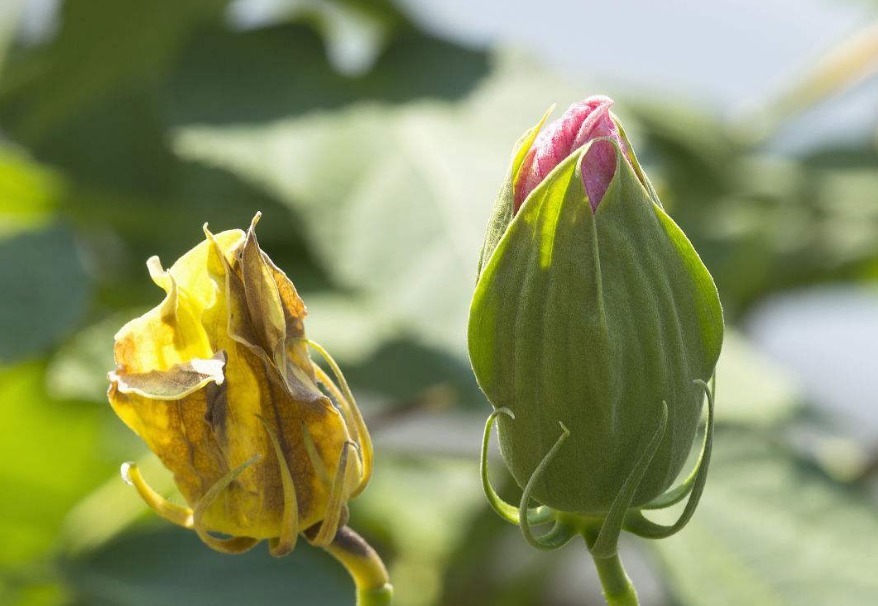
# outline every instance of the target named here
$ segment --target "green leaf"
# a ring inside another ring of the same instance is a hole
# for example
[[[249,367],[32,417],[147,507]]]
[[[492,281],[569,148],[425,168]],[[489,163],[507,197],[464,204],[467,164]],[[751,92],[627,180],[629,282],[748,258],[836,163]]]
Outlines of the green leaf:
[[[22,154],[9,148],[0,146],[0,217],[3,221],[0,225],[0,236],[8,235],[22,229],[32,229],[43,225],[52,219],[53,211],[57,208],[59,198],[66,189],[66,184],[58,175],[30,161]]]
[[[338,360],[347,364],[362,363],[370,358],[383,343],[397,334],[397,329],[393,326],[392,321],[370,305],[368,300],[362,300],[352,296],[330,291],[318,292],[306,296],[307,312],[306,329],[309,337],[324,346]]]
[[[154,93],[146,87],[126,87],[110,91],[93,100],[67,119],[42,133],[38,138],[28,138],[27,133],[19,133],[13,119],[2,120],[19,142],[27,145],[40,161],[65,170],[71,180],[89,185],[106,187],[112,191],[139,192],[162,196],[168,194],[176,183],[174,170],[176,162],[169,149],[163,132],[164,122]],[[86,205],[73,203],[74,211],[89,209],[94,203],[90,201]]]
[[[73,558],[82,557],[104,546],[145,516],[151,518],[155,515],[137,493],[135,488],[124,481],[118,470],[68,510],[56,539],[57,552]],[[135,462],[144,478],[148,478],[151,488],[175,502],[181,503],[185,501],[174,484],[173,476],[163,465],[156,455],[148,451]],[[135,453],[148,449],[132,434],[125,433],[131,444],[116,461],[130,461]],[[114,428],[122,432],[128,431],[114,418]]]
[[[70,231],[62,227],[55,227],[44,230],[24,233],[0,242],[0,282],[3,286],[4,294],[0,299],[0,333],[4,336],[0,343],[0,362],[17,360],[40,353],[63,338],[82,317],[86,309],[91,289],[90,279],[78,257],[78,251]]]
[[[451,458],[413,458],[407,457],[384,457],[367,491],[351,504],[356,528],[373,529],[385,545],[392,546],[395,559],[391,577],[395,587],[395,603],[417,606],[436,605],[443,572],[449,564],[449,559],[455,549],[468,543],[468,524],[482,510],[484,499],[476,468],[476,461]],[[390,549],[382,551],[383,557]]]
[[[194,532],[163,524],[159,531],[148,533],[131,533],[118,538],[98,551],[65,563],[62,570],[72,593],[78,603],[94,606],[154,606],[158,604],[185,604],[189,606],[239,606],[245,604],[312,604],[347,606],[354,601],[354,586],[342,567],[328,555],[302,542],[291,555],[279,559],[269,556],[266,543],[245,554],[232,557],[213,552],[200,541]]]
[[[330,64],[322,36],[309,24],[293,23],[245,32],[234,32],[218,28],[205,30],[195,37],[182,55],[167,84],[165,104],[172,124],[257,124],[318,111],[335,110],[368,101],[390,104],[405,103],[420,99],[460,99],[472,90],[490,71],[486,52],[470,49],[406,28],[393,37],[367,73],[356,77],[342,75]]]
[[[723,349],[716,368],[716,421],[721,424],[745,424],[763,426],[777,425],[792,418],[795,413],[800,411],[803,395],[792,377],[781,367],[755,349],[741,333],[735,330],[727,330],[723,342]]]
[[[115,315],[105,319],[80,331],[70,340],[62,345],[51,358],[47,371],[46,383],[48,392],[52,397],[88,400],[105,403],[108,385],[107,373],[114,369],[113,349],[114,335],[126,322],[137,315],[133,312],[126,315]]]
[[[33,143],[96,100],[111,95],[121,88],[138,88],[144,83],[156,80],[164,74],[191,28],[218,15],[225,4],[225,0],[153,0],[147,4],[132,0],[91,0],[87,2],[69,1],[62,4],[60,31],[49,44],[31,53],[22,54],[20,61],[10,64],[0,87],[0,106],[19,137]]]
[[[0,442],[0,484],[3,488],[3,497],[0,501],[0,534],[3,538],[3,548],[0,552],[0,567],[26,565],[56,546],[57,535],[67,511],[77,500],[106,477],[116,465],[99,458],[101,420],[103,411],[89,404],[48,399],[43,392],[43,368],[37,364],[27,364],[0,370],[0,425],[3,429],[3,438]]]
[[[17,27],[21,19],[24,7],[25,0],[9,0],[0,5],[0,73],[2,73],[5,61],[15,36]]]
[[[665,577],[681,604],[696,606],[722,606],[744,604],[751,606],[827,606],[872,604],[878,592],[878,550],[878,513],[873,503],[798,461],[791,452],[760,435],[743,431],[721,431],[716,437],[709,479],[697,513],[683,531],[654,545],[667,573]]]
[[[383,341],[371,357],[356,364],[348,364],[344,370],[352,385],[366,393],[377,393],[389,398],[391,403],[409,411],[420,408],[433,409],[445,409],[457,404],[462,404],[484,410],[485,402],[466,360],[443,349],[429,346],[409,334],[409,338],[393,338]]]
[[[764,150],[740,140],[726,124],[698,110],[662,102],[646,104],[635,102],[624,105],[639,121],[635,142],[643,140],[650,173],[666,207],[689,236],[717,281],[727,318],[734,319],[766,294],[809,284],[873,276],[878,263],[878,207],[873,203],[878,195],[874,147],[858,141],[819,150],[801,159],[766,154]]]

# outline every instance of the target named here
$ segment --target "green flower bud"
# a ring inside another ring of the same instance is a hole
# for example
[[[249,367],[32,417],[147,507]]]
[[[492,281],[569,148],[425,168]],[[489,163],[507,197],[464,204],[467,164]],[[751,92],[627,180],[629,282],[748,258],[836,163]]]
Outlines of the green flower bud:
[[[538,137],[544,120],[521,139],[514,152],[512,166],[495,205],[480,260],[477,284],[470,310],[468,344],[476,379],[493,406],[513,413],[497,417],[502,455],[514,478],[536,501],[555,510],[606,519],[623,492],[630,491],[625,509],[637,509],[658,498],[678,476],[691,449],[701,415],[705,389],[696,382],[710,381],[720,352],[723,333],[722,311],[714,281],[684,233],[668,216],[642,170],[620,123],[609,111],[610,100],[600,96],[576,105]],[[634,472],[642,474],[632,488]]]

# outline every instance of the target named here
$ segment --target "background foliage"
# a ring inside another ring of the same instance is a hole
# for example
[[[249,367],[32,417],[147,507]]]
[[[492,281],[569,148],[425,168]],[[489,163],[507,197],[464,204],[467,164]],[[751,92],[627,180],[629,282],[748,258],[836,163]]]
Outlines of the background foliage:
[[[597,585],[581,544],[553,554],[535,554],[486,508],[477,477],[476,454],[487,407],[471,376],[464,348],[465,321],[484,224],[513,142],[552,102],[568,103],[591,92],[515,50],[466,46],[428,31],[390,0],[279,3],[269,19],[245,27],[233,18],[239,6],[218,0],[69,0],[60,4],[56,29],[36,41],[18,32],[24,2],[9,3],[0,17],[0,458],[0,603],[19,606],[102,605],[351,604],[353,589],[338,566],[321,552],[302,546],[290,557],[276,562],[261,548],[237,558],[211,553],[193,535],[155,520],[117,476],[120,462],[137,458],[156,484],[171,492],[171,481],[141,443],[115,418],[105,400],[105,373],[112,368],[112,335],[125,321],[160,301],[143,264],[154,253],[169,263],[198,241],[205,220],[214,231],[244,226],[261,209],[260,243],[295,282],[310,308],[308,333],[337,355],[362,403],[377,441],[378,465],[372,486],[353,505],[354,521],[388,559],[401,606],[600,604]],[[622,545],[647,605],[864,605],[878,602],[878,513],[871,445],[841,426],[793,376],[757,351],[739,327],[768,296],[824,283],[865,283],[878,276],[878,159],[873,137],[812,147],[803,153],[777,152],[772,135],[807,106],[871,73],[878,53],[861,47],[840,49],[847,71],[820,64],[786,95],[765,106],[764,130],[743,129],[678,99],[619,96],[618,110],[668,209],[694,242],[718,282],[731,330],[719,367],[718,431],[711,475],[701,507],[687,530],[659,544],[635,540]],[[354,63],[344,57],[351,40],[357,43]],[[516,499],[516,488],[507,480],[506,497]]]

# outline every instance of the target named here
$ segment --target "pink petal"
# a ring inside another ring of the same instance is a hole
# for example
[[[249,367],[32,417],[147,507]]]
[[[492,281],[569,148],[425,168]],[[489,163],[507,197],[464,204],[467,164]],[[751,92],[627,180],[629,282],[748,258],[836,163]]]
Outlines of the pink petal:
[[[614,137],[624,147],[619,131],[609,112],[613,102],[608,96],[596,95],[572,105],[562,116],[544,128],[525,157],[515,185],[515,213],[529,195],[557,165],[589,141],[601,137]],[[615,151],[609,142],[597,143],[583,158],[583,180],[594,211],[597,207],[615,172]]]
[[[598,205],[602,199],[616,170],[616,147],[608,140],[604,139],[593,143],[582,159],[582,179],[593,211],[597,210]]]

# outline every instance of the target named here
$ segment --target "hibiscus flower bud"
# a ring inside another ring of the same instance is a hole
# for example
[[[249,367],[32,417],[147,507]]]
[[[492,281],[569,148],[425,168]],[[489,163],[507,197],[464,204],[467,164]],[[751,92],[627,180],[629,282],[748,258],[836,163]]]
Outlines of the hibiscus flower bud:
[[[646,527],[635,519],[639,510],[678,501],[691,491],[689,517],[703,486],[709,452],[709,439],[699,469],[680,489],[664,494],[681,470],[692,446],[702,413],[706,383],[713,375],[723,339],[722,311],[714,281],[684,233],[664,211],[606,97],[592,97],[572,106],[559,120],[543,128],[545,118],[519,141],[487,230],[469,321],[468,344],[474,374],[495,411],[504,461],[525,494],[516,520],[528,528],[530,498],[551,513],[561,526],[583,532],[599,521],[600,534],[586,534],[595,557],[610,557],[623,524],[657,537],[663,530]],[[484,481],[492,503],[507,518],[513,517]],[[565,533],[552,533],[550,543]]]
[[[247,233],[237,229],[213,235],[205,228],[206,239],[165,270],[155,256],[147,263],[152,279],[167,295],[155,308],[125,325],[115,336],[115,370],[110,373],[109,401],[118,416],[143,439],[169,470],[189,507],[175,506],[150,490],[135,467],[125,467],[125,473],[147,502],[161,515],[195,531],[211,548],[231,552],[246,551],[261,539],[269,539],[273,553],[279,556],[292,550],[299,533],[308,530],[307,538],[318,545],[328,545],[346,520],[346,502],[364,488],[371,472],[372,451],[370,439],[356,405],[340,373],[337,384],[309,357],[309,345],[325,352],[304,338],[305,307],[290,279],[260,250],[255,233],[258,214]]]

